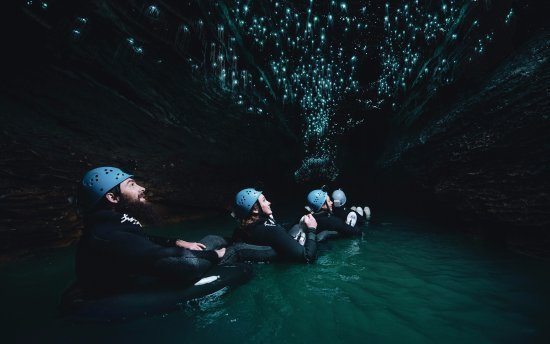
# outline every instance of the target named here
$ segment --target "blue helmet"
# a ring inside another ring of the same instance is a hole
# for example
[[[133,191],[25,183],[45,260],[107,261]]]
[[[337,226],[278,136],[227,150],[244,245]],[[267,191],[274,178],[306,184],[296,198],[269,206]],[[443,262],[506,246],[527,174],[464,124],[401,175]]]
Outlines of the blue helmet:
[[[252,188],[246,188],[237,193],[235,200],[235,207],[234,211],[237,218],[242,219],[246,218],[249,214],[254,204],[255,204],[262,193],[262,191],[258,191]]]
[[[310,192],[307,197],[307,203],[310,208],[315,212],[318,212],[326,201],[327,192],[326,192],[321,189],[317,189]]]
[[[344,206],[344,203],[345,205],[347,199],[345,193],[340,189],[336,190],[332,193],[332,199],[334,203],[334,206],[339,207]]]
[[[86,210],[89,210],[95,206],[101,198],[113,188],[125,180],[133,176],[124,172],[118,168],[105,166],[96,168],[89,171],[85,174],[82,180],[83,193],[81,203]]]

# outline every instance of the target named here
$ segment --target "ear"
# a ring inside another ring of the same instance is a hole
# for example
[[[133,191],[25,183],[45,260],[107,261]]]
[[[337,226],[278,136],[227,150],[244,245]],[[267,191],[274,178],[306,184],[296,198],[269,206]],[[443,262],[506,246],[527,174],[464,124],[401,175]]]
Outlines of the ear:
[[[119,202],[119,198],[114,195],[114,193],[110,192],[108,192],[105,196],[108,202],[115,204]]]

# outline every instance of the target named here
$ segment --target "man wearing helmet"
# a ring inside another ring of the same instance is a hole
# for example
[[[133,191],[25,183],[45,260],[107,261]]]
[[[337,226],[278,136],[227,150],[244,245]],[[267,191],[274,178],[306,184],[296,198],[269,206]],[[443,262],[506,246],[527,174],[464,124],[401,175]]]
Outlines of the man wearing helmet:
[[[76,270],[77,284],[85,299],[114,294],[132,289],[145,279],[152,277],[187,282],[198,280],[209,268],[218,263],[225,252],[225,248],[214,250],[205,250],[211,246],[219,246],[215,236],[206,237],[202,243],[148,237],[144,232],[140,221],[152,221],[155,215],[145,197],[145,189],[134,181],[133,176],[113,167],[100,167],[87,172],[82,180],[79,200],[84,211],[84,232],[77,249],[76,260]]]
[[[307,204],[306,208],[313,216],[316,220],[318,225],[317,228],[317,232],[326,231],[335,231],[344,236],[361,235],[362,231],[357,227],[352,226],[340,218],[333,215],[333,203],[327,193],[327,192],[322,189],[317,189],[310,192],[307,197]]]
[[[285,229],[276,223],[270,206],[271,204],[266,198],[262,191],[259,191],[252,188],[246,188],[237,193],[235,199],[234,214],[239,222],[239,226],[235,231],[233,237],[234,242],[243,242],[249,244],[256,245],[269,246],[273,248],[279,258],[293,261],[309,263],[313,262],[316,258],[317,247],[315,229],[317,224],[314,218],[310,215],[306,216],[304,220],[305,228],[303,240],[300,243],[300,238],[295,238],[288,233]]]

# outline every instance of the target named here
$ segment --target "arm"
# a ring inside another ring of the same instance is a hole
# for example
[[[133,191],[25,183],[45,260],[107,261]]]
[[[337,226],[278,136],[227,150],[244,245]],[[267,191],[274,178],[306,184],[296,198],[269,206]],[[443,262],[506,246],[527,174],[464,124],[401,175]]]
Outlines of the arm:
[[[164,247],[173,247],[175,246],[185,248],[191,250],[201,250],[205,249],[205,245],[199,242],[188,242],[180,239],[168,238],[156,236],[148,236],[148,239],[154,243],[160,245]]]
[[[176,246],[176,242],[177,240],[178,239],[155,236],[147,235],[148,239],[154,243],[165,247],[172,247]]]
[[[219,262],[218,256],[215,251],[196,251],[186,250],[182,256],[176,257],[168,257],[157,260],[154,265],[155,275],[162,278],[175,281],[182,282],[193,281],[199,279],[208,270]]]
[[[299,261],[308,263],[312,262],[316,259],[317,245],[315,232],[315,228],[308,228],[306,232],[306,241],[303,247],[295,240],[280,226],[265,229],[265,244],[270,246],[282,257],[296,261]]]
[[[346,236],[361,235],[362,233],[361,229],[357,227],[353,227],[345,223],[345,221],[338,217],[334,216],[325,216],[316,218],[319,224],[318,228],[320,231],[327,230],[336,231],[342,235]]]
[[[219,262],[218,254],[214,251],[192,251],[178,247],[164,247],[154,243],[145,236],[135,232],[133,228],[130,228],[126,231],[119,230],[110,233],[108,240],[101,240],[104,246],[104,250],[124,266],[128,268],[130,273],[156,276],[166,278],[182,280],[192,279],[201,275],[213,265]]]

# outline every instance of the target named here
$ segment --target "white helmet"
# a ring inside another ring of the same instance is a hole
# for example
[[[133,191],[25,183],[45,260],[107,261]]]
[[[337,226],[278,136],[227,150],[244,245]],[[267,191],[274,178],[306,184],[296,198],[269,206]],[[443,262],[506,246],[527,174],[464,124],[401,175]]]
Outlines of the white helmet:
[[[336,190],[332,193],[332,197],[334,204],[335,207],[339,207],[344,206],[344,205],[346,202],[346,196],[344,192],[341,189],[337,189],[339,190]]]

